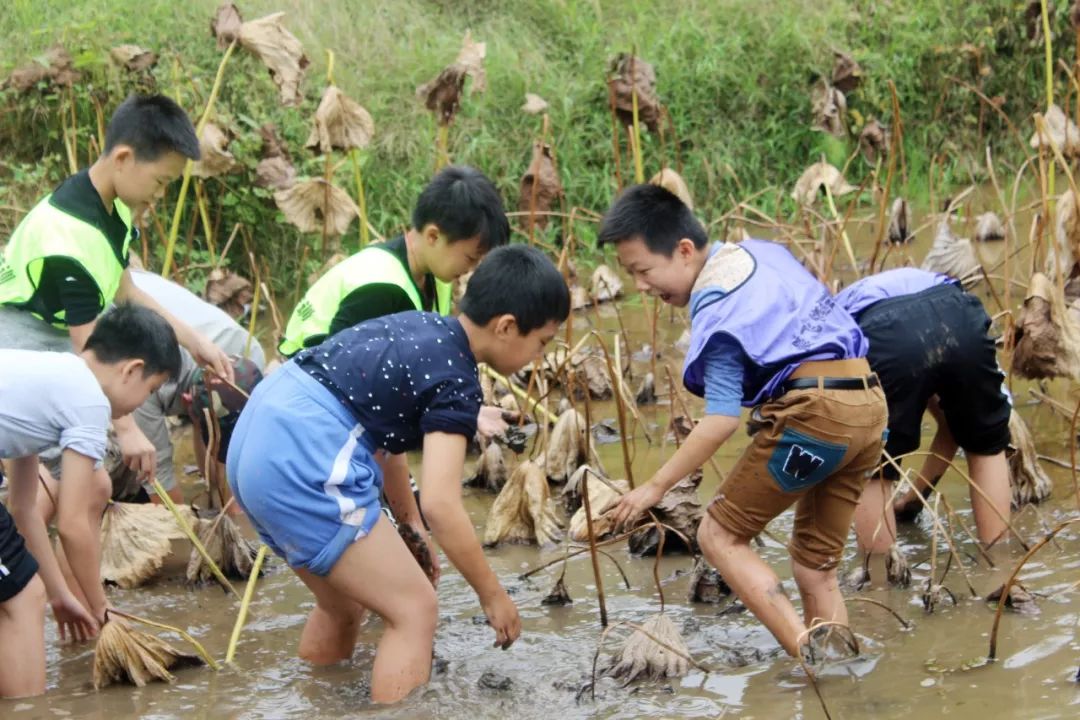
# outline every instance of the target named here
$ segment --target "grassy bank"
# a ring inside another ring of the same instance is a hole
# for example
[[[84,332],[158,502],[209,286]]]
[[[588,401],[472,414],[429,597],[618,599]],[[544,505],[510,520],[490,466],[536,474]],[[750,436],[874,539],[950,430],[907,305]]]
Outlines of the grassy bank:
[[[541,121],[520,111],[526,91],[547,99],[553,140],[569,205],[602,210],[616,191],[605,74],[609,57],[632,48],[656,66],[658,95],[671,112],[679,148],[647,135],[644,144],[646,174],[679,160],[705,220],[719,216],[736,200],[772,188],[754,202],[770,212],[791,213],[787,192],[804,167],[824,153],[839,164],[855,149],[859,118],[894,123],[888,82],[895,84],[903,118],[908,195],[922,194],[933,166],[938,187],[981,181],[987,142],[1006,175],[1022,155],[1003,122],[960,83],[980,86],[987,97],[1002,96],[1004,110],[1026,135],[1031,129],[1030,115],[1044,104],[1042,49],[1027,38],[1023,2],[941,0],[863,1],[595,0],[394,0],[252,0],[238,3],[246,20],[281,9],[311,58],[301,108],[281,108],[266,70],[252,57],[241,53],[228,67],[218,115],[240,133],[230,149],[250,168],[258,161],[258,125],[275,121],[288,142],[301,175],[322,175],[322,161],[301,149],[325,81],[326,49],[334,49],[336,83],[370,111],[376,122],[376,139],[362,157],[371,223],[385,235],[397,231],[434,164],[435,125],[414,96],[415,88],[454,59],[466,28],[487,45],[488,92],[467,97],[449,136],[452,159],[480,167],[496,180],[511,206]],[[217,0],[170,3],[153,0],[10,0],[0,19],[2,75],[62,41],[88,79],[74,91],[82,165],[96,125],[93,99],[107,112],[133,87],[154,87],[178,97],[194,116],[200,112],[220,57],[207,28]],[[32,199],[67,173],[59,110],[70,101],[54,94],[0,95],[0,229],[9,230]],[[256,248],[272,268],[276,287],[291,293],[303,243],[317,246],[318,237],[302,237],[282,221],[266,192],[253,188],[244,172],[207,185],[211,216],[224,235],[237,219],[254,227]],[[849,51],[862,66],[866,80],[848,99],[852,137],[836,140],[812,129],[809,88],[816,74],[830,74],[834,49]],[[109,47],[133,42],[162,55],[151,76],[137,81],[108,62]],[[1062,2],[1051,16],[1056,56],[1071,65],[1075,40]],[[200,229],[182,263],[204,258]],[[857,185],[872,168],[857,158],[848,177]],[[346,162],[337,172],[337,183],[352,191],[352,169]],[[172,212],[168,199],[159,212],[165,227]],[[196,217],[190,202],[180,237]],[[1064,97],[1068,79],[1059,71],[1057,90]],[[356,245],[355,223],[345,246]],[[312,252],[306,272],[318,265]],[[623,178],[631,177],[624,156]]]

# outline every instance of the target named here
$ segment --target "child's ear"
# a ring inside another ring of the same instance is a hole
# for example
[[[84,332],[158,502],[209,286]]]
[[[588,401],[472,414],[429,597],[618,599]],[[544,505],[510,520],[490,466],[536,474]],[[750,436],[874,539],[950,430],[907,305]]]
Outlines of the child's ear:
[[[123,164],[129,161],[133,161],[135,157],[134,149],[130,146],[125,144],[119,144],[113,148],[109,155],[113,162],[118,165]]]
[[[121,370],[122,376],[125,382],[134,379],[142,378],[145,368],[145,361],[141,359],[129,359],[123,363]]]
[[[518,333],[518,326],[513,314],[504,314],[498,316],[492,320],[492,329],[495,335],[500,339],[506,339]]]
[[[427,223],[420,232],[424,240],[427,244],[432,246],[437,243],[442,233],[438,225],[431,223]]]
[[[687,259],[693,256],[694,252],[696,251],[696,247],[693,241],[688,238],[681,238],[676,247],[676,251],[680,258]]]

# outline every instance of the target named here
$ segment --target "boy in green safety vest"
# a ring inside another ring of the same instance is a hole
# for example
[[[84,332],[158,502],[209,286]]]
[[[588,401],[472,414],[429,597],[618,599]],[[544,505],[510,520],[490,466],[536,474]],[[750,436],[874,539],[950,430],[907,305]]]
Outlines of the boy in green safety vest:
[[[190,120],[177,103],[162,95],[133,95],[116,109],[106,129],[104,152],[92,166],[66,179],[27,214],[11,237],[0,260],[0,348],[81,352],[101,312],[116,301],[129,301],[158,311],[173,327],[180,342],[200,365],[207,365],[231,382],[234,372],[227,356],[208,339],[172,314],[134,284],[128,266],[128,247],[139,236],[132,219],[163,194],[167,185],[181,174],[188,159],[199,159],[199,143]],[[128,415],[113,422],[125,462],[142,476],[152,476],[156,468],[156,450]]]
[[[279,351],[288,358],[305,348],[320,344],[327,337],[366,320],[408,310],[430,311],[449,316],[452,303],[452,282],[473,268],[488,251],[508,242],[509,226],[500,196],[491,181],[476,169],[465,166],[449,166],[438,173],[422,192],[413,210],[411,228],[405,233],[385,243],[370,246],[334,266],[309,289],[290,317]]]

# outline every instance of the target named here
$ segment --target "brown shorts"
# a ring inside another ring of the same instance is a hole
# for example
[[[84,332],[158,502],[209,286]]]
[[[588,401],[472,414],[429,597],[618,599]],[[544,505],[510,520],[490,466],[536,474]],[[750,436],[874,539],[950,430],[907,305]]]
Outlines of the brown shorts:
[[[851,526],[854,510],[870,473],[880,462],[883,437],[887,422],[887,405],[881,388],[827,389],[818,388],[792,390],[755,408],[752,421],[759,428],[708,507],[709,515],[723,528],[741,538],[753,538],[772,520],[797,501],[794,528],[788,550],[795,562],[812,569],[826,570],[837,567]],[[792,377],[814,376],[803,369],[829,377],[865,377],[871,375],[865,361],[848,360],[806,363]]]

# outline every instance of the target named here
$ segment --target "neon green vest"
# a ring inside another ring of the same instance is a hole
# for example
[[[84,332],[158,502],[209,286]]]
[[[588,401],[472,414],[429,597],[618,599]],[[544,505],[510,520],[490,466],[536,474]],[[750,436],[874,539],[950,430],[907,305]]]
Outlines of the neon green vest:
[[[286,357],[304,349],[307,338],[328,334],[333,320],[342,302],[353,291],[367,284],[392,284],[401,288],[408,296],[417,310],[425,310],[422,299],[406,267],[390,252],[378,246],[372,246],[361,251],[334,266],[309,289],[290,317],[279,350]],[[452,302],[452,284],[436,279],[436,311],[443,315],[450,315]]]
[[[112,303],[119,288],[124,268],[120,263],[107,237],[95,226],[52,205],[51,194],[41,200],[20,223],[11,237],[0,260],[0,304],[27,308],[37,289],[44,260],[50,257],[62,256],[78,262],[96,283],[99,290],[102,308]],[[128,228],[123,247],[123,256],[127,256],[132,221],[130,209],[117,199],[114,206],[120,218]],[[51,321],[31,309],[33,315],[61,329],[68,328],[62,308]]]

